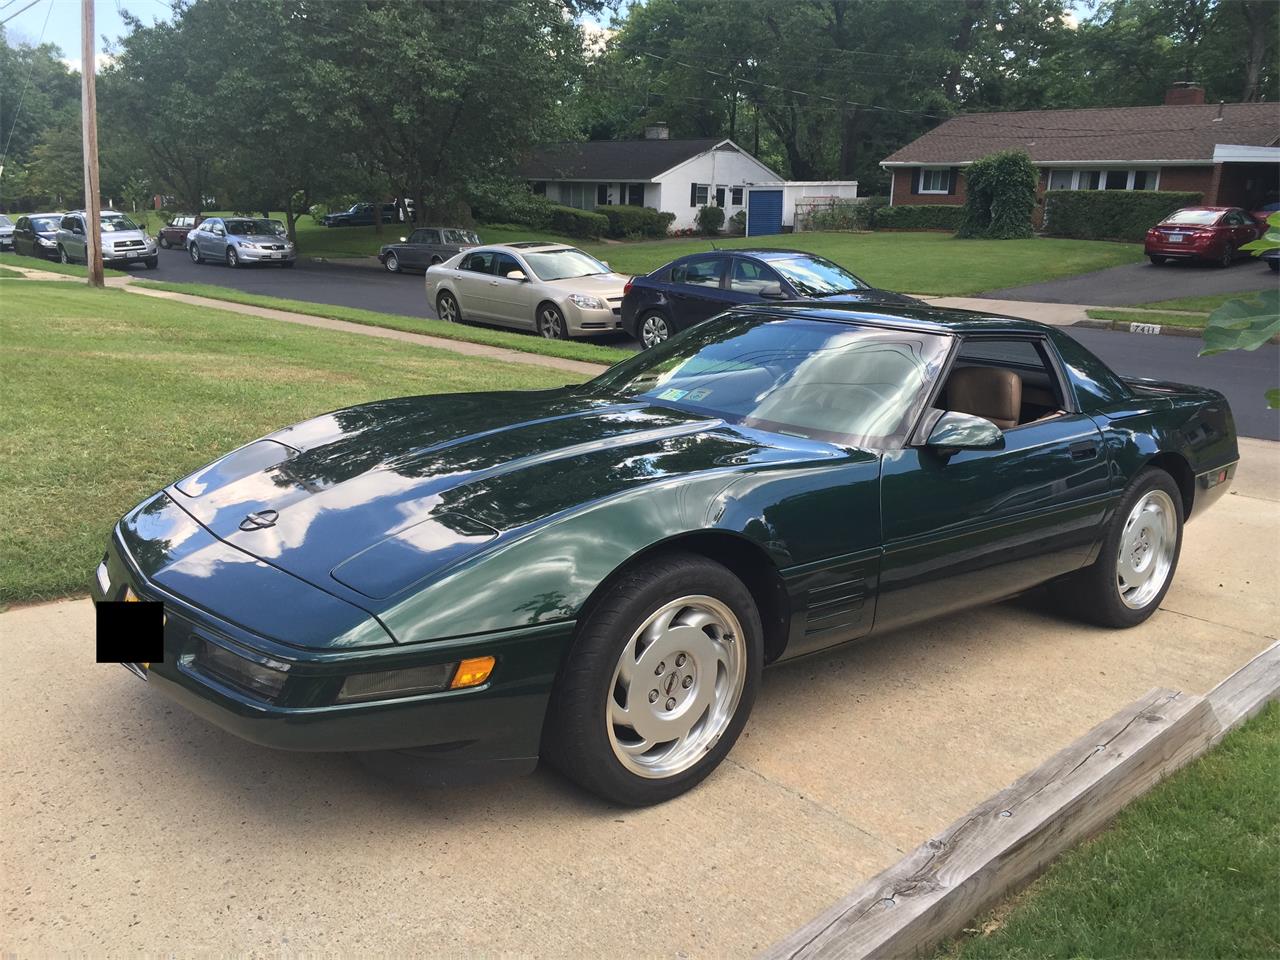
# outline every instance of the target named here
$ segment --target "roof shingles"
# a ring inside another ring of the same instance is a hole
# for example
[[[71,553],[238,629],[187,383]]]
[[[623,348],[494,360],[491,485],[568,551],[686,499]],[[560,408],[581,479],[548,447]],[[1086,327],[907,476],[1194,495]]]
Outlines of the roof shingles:
[[[947,121],[885,158],[884,163],[965,164],[998,150],[1023,149],[1037,162],[1212,162],[1215,143],[1270,147],[1280,144],[1280,102],[1174,105],[1030,111],[960,115]]]
[[[723,138],[697,139],[651,139],[620,141],[594,141],[551,144],[538,148],[519,169],[519,176],[532,180],[581,179],[607,181],[647,181],[678,165],[711,149],[723,142]]]

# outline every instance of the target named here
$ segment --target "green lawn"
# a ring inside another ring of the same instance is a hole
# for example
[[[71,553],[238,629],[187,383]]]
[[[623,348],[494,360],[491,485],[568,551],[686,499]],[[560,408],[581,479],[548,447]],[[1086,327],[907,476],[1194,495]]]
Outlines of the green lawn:
[[[779,246],[817,253],[842,264],[874,285],[903,292],[961,296],[1068,276],[1143,260],[1141,244],[1043,238],[1010,241],[958,240],[944,233],[887,232],[883,233],[803,233],[763,238],[717,237],[714,244],[721,247]],[[644,274],[679,256],[712,248],[710,238],[693,238],[617,243],[580,241],[509,224],[479,225],[476,230],[484,243],[534,239],[568,243],[589,251],[622,273]],[[381,243],[392,242],[409,231],[404,224],[385,224],[380,239],[372,227],[323,228],[305,216],[297,225],[299,252],[305,256],[331,258],[375,255]]]
[[[137,285],[232,302],[277,309],[428,335],[453,340],[485,344],[540,355],[610,365],[631,355],[631,351],[587,341],[560,341],[512,331],[383,313],[355,308],[253,294],[226,287],[203,284],[140,280]]]
[[[576,379],[563,371],[470,358],[407,344],[290,325],[68,283],[31,281],[6,285],[0,317],[0,380],[10,401],[0,406],[0,604],[83,594],[114,520],[143,497],[231,448],[284,425],[335,408],[376,398],[421,393],[554,387]]]
[[[21,255],[14,253],[0,253],[0,265],[23,267],[30,269],[82,277],[87,277],[87,267],[82,264],[63,264],[59,262]],[[114,269],[104,268],[104,276],[125,276],[125,273]]]
[[[1195,328],[1199,329],[1204,327],[1208,314],[1169,313],[1098,309],[1090,309],[1085,312],[1092,319],[1125,323],[1147,323]]]
[[[1135,305],[1149,309],[1182,310],[1208,313],[1231,299],[1249,299],[1263,292],[1263,289],[1253,291],[1178,298]]]
[[[1105,834],[1059,859],[1044,876],[992,917],[975,923],[975,929],[991,931],[950,945],[941,955],[956,960],[1034,960],[1045,958],[1269,958],[1280,955],[1280,706],[1275,704],[1226,738],[1217,748],[1124,810]]]
[[[0,278],[9,279],[25,279],[25,275],[18,271],[0,265]]]

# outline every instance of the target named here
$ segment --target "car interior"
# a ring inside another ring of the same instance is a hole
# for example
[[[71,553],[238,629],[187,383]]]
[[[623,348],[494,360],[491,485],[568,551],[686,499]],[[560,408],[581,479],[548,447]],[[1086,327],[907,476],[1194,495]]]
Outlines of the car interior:
[[[965,342],[935,405],[941,409],[982,417],[989,420],[1002,430],[1009,430],[1065,414],[1059,380],[1038,342],[1031,340],[982,340]]]

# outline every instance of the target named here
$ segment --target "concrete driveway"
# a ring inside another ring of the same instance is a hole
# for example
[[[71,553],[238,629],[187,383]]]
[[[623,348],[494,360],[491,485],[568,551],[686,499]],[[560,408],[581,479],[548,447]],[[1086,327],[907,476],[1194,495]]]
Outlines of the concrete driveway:
[[[150,694],[145,684],[119,667],[93,664],[93,617],[87,600],[23,608],[0,615],[0,695],[5,721],[0,731],[0,954],[316,953],[683,957],[740,956],[766,946],[1153,685],[1203,692],[1274,640],[1280,616],[1280,447],[1244,440],[1244,458],[1233,493],[1189,526],[1178,576],[1161,612],[1135,631],[1109,632],[1058,619],[1029,597],[767,671],[756,712],[729,762],[694,793],[657,808],[635,811],[604,806],[545,770],[522,780],[456,789],[416,790],[380,782],[347,758],[276,753],[240,742]]]
[[[1036,284],[993,291],[981,295],[986,298],[1054,303],[1087,304],[1093,306],[1127,306],[1176,298],[1253,291],[1277,286],[1277,277],[1261,260],[1241,260],[1226,269],[1211,264],[1191,263],[1171,263],[1157,267],[1146,261]]]

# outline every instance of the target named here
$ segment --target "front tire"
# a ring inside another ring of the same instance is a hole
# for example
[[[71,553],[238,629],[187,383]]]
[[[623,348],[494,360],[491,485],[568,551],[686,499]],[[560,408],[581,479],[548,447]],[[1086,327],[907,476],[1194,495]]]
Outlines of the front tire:
[[[1217,261],[1217,265],[1221,268],[1228,268],[1233,264],[1235,257],[1235,248],[1231,243],[1227,243],[1224,247],[1223,251],[1220,257]]]
[[[227,266],[234,269],[240,266],[240,260],[237,253],[233,247],[228,247],[225,256]]]
[[[757,690],[763,659],[762,629],[758,611],[746,586],[726,568],[701,556],[680,553],[654,558],[624,573],[582,623],[553,692],[543,739],[543,756],[570,779],[609,801],[639,807],[663,802],[689,790],[710,774],[729,752],[747,722]]]
[[[198,264],[203,263],[203,259],[196,244],[193,242],[189,245],[188,249],[190,257],[193,263]]]
[[[171,245],[169,241],[162,234],[158,238],[158,242],[159,246],[163,249],[170,249]]]
[[[158,256],[153,256],[144,260],[146,269],[153,270],[157,268],[158,264]]]
[[[564,340],[569,339],[567,323],[562,312],[554,303],[544,303],[538,307],[536,322],[537,333],[545,339]]]
[[[387,271],[391,273],[399,273],[401,268],[398,258],[394,253],[389,253],[384,260],[384,266]]]
[[[1150,617],[1160,605],[1173,580],[1180,554],[1184,522],[1182,494],[1172,477],[1163,470],[1148,467],[1139,473],[1127,490],[1113,516],[1097,560],[1090,566],[1053,586],[1064,608],[1101,627],[1126,628],[1138,625]]]

